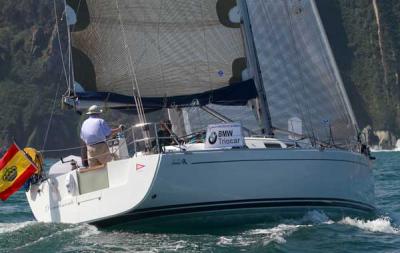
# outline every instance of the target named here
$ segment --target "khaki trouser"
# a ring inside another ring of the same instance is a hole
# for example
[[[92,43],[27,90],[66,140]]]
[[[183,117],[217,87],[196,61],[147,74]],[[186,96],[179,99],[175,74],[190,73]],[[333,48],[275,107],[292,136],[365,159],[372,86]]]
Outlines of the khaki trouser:
[[[91,167],[99,165],[104,165],[108,162],[112,160],[112,156],[106,143],[105,142],[101,142],[93,145],[87,145],[87,152],[89,167]]]

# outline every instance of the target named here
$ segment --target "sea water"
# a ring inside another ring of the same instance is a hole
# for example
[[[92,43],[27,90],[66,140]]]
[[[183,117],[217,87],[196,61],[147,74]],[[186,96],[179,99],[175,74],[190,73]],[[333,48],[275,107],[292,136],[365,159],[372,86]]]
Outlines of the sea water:
[[[400,152],[382,152],[373,154],[378,158],[374,163],[378,214],[370,220],[354,217],[345,217],[340,220],[333,220],[323,212],[317,209],[304,213],[303,217],[296,219],[281,220],[256,224],[239,224],[235,227],[205,230],[199,233],[196,229],[177,232],[145,232],[137,231],[133,228],[99,229],[94,226],[86,224],[73,225],[69,224],[52,224],[40,223],[35,221],[22,191],[15,194],[8,201],[0,203],[0,252],[400,252]]]

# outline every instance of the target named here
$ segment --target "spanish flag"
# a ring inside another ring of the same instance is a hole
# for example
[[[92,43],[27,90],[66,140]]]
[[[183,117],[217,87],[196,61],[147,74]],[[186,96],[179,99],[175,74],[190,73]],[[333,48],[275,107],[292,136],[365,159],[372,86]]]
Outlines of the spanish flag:
[[[23,151],[19,149],[17,145],[13,143],[1,159],[0,162],[0,198],[4,201],[21,187],[37,170],[36,166],[35,166]]]

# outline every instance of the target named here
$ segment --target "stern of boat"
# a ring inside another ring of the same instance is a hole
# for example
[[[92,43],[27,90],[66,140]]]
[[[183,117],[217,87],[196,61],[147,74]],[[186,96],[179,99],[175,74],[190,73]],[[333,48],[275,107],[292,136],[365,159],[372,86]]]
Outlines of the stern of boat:
[[[50,174],[47,180],[38,185],[32,185],[30,189],[26,194],[30,206],[35,217],[38,221],[49,222],[77,223],[82,222],[90,222],[111,217],[115,215],[119,215],[130,210],[143,200],[151,186],[156,173],[160,155],[155,154],[143,156],[136,156],[132,158],[109,162],[104,168],[83,172],[76,169],[64,174]]]

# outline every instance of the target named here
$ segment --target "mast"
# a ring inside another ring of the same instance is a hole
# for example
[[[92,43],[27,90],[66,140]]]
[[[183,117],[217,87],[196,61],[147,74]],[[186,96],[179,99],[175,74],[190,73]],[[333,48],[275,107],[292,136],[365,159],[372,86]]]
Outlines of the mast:
[[[64,0],[65,12],[67,28],[68,44],[68,61],[69,75],[68,82],[69,80],[68,87],[68,96],[71,96],[71,91],[72,91],[74,96],[76,95],[75,92],[75,81],[73,63],[72,52],[71,33],[70,27],[74,24],[70,24],[69,21],[68,16],[67,5],[66,0]]]
[[[253,38],[253,36],[246,0],[237,0],[241,12],[242,22],[242,30],[244,37],[245,50],[246,50],[248,62],[254,75],[254,79],[258,94],[258,102],[260,106],[261,113],[260,114],[260,118],[262,125],[263,132],[268,136],[274,136],[273,130],[269,108],[265,91],[263,81],[261,75],[261,71]]]

